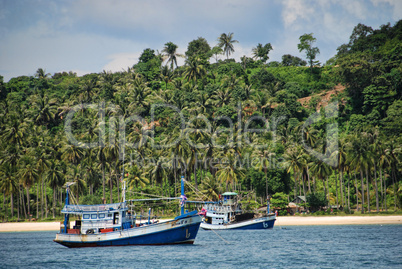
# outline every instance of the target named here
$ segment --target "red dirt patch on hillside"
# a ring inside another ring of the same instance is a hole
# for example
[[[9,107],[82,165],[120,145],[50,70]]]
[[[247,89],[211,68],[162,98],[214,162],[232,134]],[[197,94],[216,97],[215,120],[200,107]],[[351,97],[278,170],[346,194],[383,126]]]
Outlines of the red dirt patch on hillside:
[[[310,96],[298,99],[302,106],[307,107],[310,101],[313,97],[320,97],[320,99],[318,103],[316,108],[318,112],[322,107],[323,107],[327,106],[332,97],[337,95],[345,90],[345,86],[338,84],[331,90],[317,94]]]

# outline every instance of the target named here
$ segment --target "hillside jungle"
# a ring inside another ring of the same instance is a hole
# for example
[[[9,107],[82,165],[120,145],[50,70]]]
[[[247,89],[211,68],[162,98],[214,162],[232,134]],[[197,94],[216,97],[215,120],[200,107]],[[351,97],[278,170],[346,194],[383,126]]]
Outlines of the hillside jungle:
[[[348,43],[339,45],[336,55],[325,63],[316,61],[319,50],[313,33],[300,36],[297,47],[305,59],[284,54],[281,62],[269,61],[271,44],[257,44],[252,55],[244,55],[239,63],[230,58],[238,43],[233,33],[223,34],[211,43],[201,37],[190,42],[184,55],[177,54],[177,45],[168,41],[161,51],[145,48],[137,63],[123,71],[94,73],[80,77],[72,72],[49,74],[40,67],[34,76],[19,76],[5,83],[0,75],[0,159],[1,221],[13,221],[34,218],[38,220],[59,218],[64,203],[66,182],[76,182],[71,188],[76,201],[87,204],[117,202],[122,199],[122,177],[127,184],[126,199],[153,197],[178,197],[180,193],[180,176],[187,180],[186,193],[189,200],[216,200],[224,191],[236,191],[242,196],[244,206],[253,210],[265,204],[267,196],[271,197],[271,207],[286,213],[286,206],[297,196],[307,197],[305,205],[311,212],[333,208],[335,214],[393,212],[400,210],[402,202],[401,168],[402,116],[402,20],[393,25],[386,24],[377,29],[361,24],[355,26]],[[177,212],[178,202],[151,202],[143,207],[136,205],[137,211],[156,205],[160,208],[155,214],[172,214]],[[178,57],[186,59],[184,66],[177,66]]]

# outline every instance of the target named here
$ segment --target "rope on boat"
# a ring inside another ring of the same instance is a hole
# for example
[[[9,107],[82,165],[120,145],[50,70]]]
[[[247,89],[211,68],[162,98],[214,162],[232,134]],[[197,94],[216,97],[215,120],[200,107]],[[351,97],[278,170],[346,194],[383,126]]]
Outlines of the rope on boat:
[[[203,196],[202,198],[203,195],[207,200],[209,200],[207,196],[198,190],[193,187],[192,184],[191,184],[186,180],[184,180],[184,181],[200,199],[203,200]],[[201,194],[202,196],[198,195]]]
[[[144,196],[148,196],[160,198],[171,198],[169,197],[160,196],[151,194],[137,192],[131,191],[126,191],[128,192],[136,194],[140,194]]]
[[[170,198],[153,198],[137,199],[131,199],[126,201],[134,201],[132,202],[139,201],[154,201],[169,200],[177,200],[181,198],[178,197],[174,197]]]
[[[230,244],[230,242],[229,242],[223,238],[216,232],[212,229],[210,230],[212,231],[220,238],[225,242],[228,244]]]

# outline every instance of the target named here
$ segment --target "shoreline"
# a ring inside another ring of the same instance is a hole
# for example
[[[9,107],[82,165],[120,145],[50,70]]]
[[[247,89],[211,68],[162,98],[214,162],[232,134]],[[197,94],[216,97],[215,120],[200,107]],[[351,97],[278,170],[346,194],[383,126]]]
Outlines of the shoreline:
[[[286,216],[278,216],[274,226],[300,226],[323,225],[372,225],[395,224],[402,224],[402,215],[393,215],[389,216]],[[39,231],[60,231],[60,222],[12,222],[10,223],[0,223],[0,232],[16,232]]]

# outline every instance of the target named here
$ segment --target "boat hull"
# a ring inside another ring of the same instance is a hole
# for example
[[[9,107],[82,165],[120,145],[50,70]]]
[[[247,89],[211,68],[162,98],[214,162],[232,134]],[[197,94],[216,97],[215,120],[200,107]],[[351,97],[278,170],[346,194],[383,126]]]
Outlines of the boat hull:
[[[116,246],[139,245],[156,245],[179,244],[193,244],[201,223],[201,219],[198,215],[191,217],[144,226],[136,227],[119,231],[97,234],[92,234],[88,235],[84,234],[67,234],[59,233],[54,240],[56,242],[67,247],[73,248],[82,247],[97,247]]]
[[[274,225],[276,218],[275,216],[267,216],[269,217],[264,217],[256,219],[252,219],[240,222],[224,224],[222,225],[205,223],[205,222],[201,223],[200,227],[204,229],[205,230],[226,230],[231,229],[244,230],[265,229],[269,229],[274,227]]]

